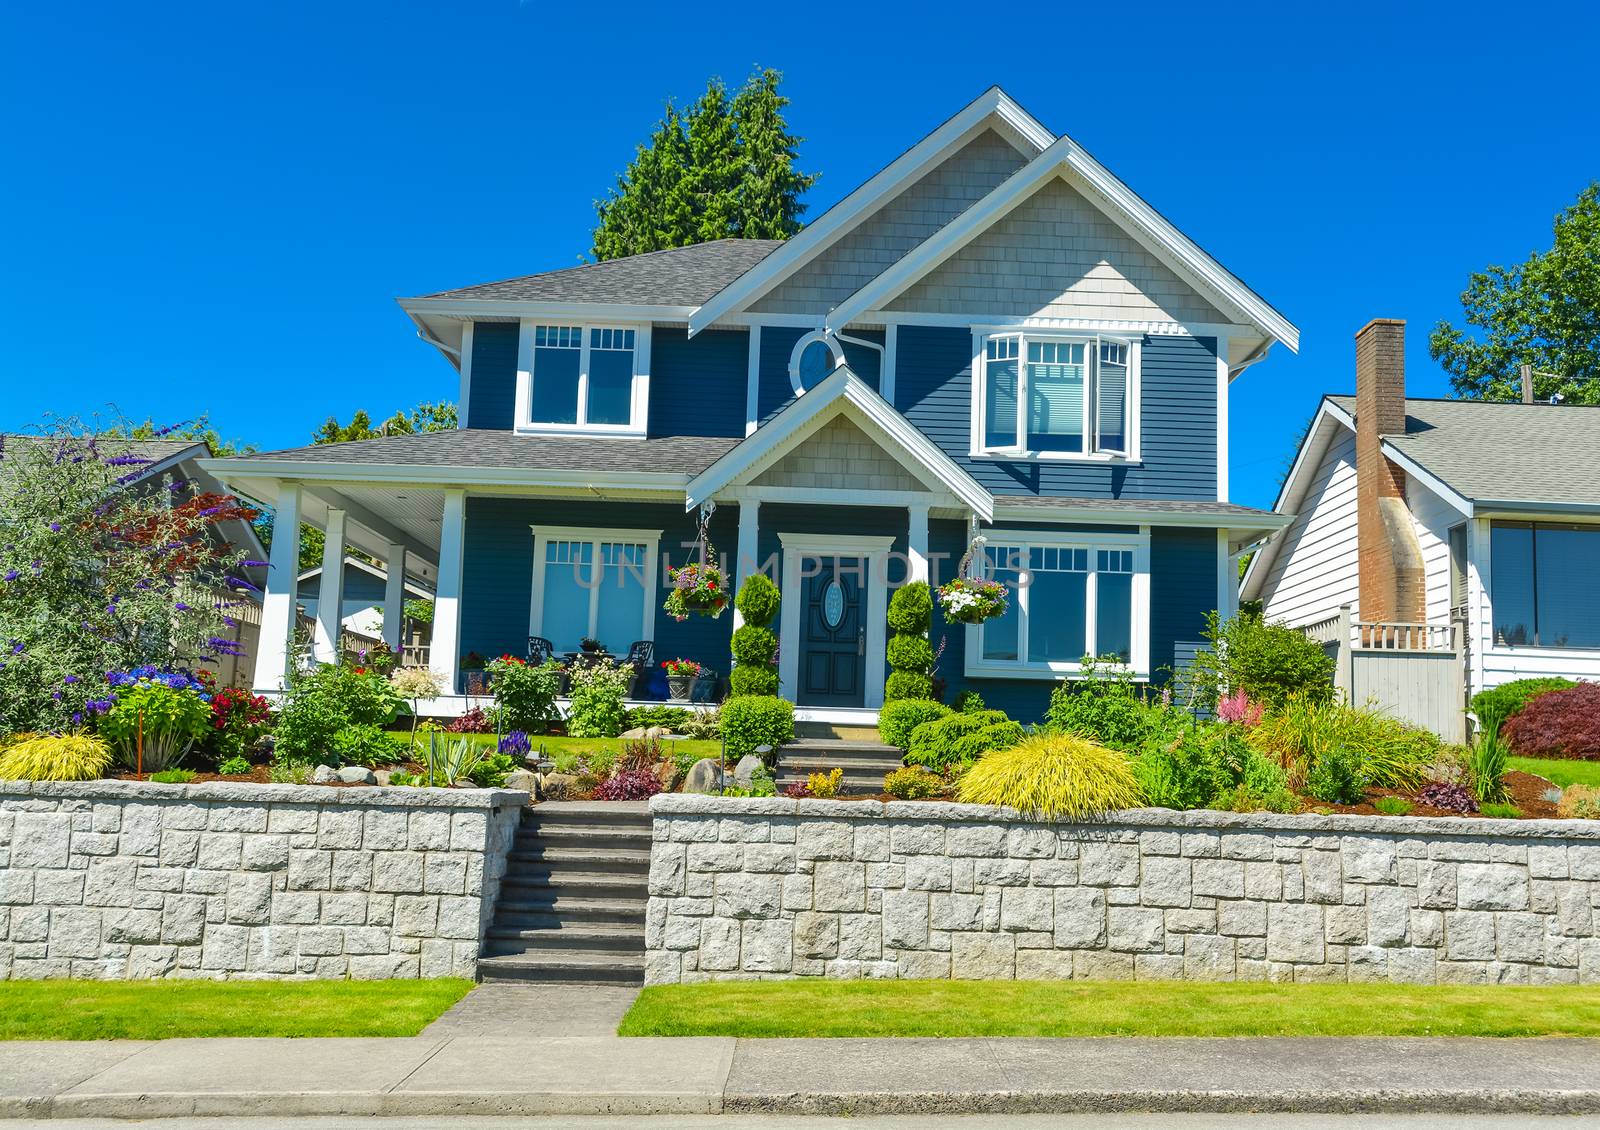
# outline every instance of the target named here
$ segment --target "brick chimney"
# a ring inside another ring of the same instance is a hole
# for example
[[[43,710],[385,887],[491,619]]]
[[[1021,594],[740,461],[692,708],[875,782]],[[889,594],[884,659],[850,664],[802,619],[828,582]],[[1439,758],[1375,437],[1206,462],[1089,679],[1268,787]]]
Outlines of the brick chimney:
[[[1356,449],[1358,500],[1359,619],[1368,622],[1423,622],[1425,618],[1425,582],[1423,558],[1404,496],[1405,474],[1382,454],[1381,436],[1405,433],[1404,320],[1376,318],[1356,333]]]

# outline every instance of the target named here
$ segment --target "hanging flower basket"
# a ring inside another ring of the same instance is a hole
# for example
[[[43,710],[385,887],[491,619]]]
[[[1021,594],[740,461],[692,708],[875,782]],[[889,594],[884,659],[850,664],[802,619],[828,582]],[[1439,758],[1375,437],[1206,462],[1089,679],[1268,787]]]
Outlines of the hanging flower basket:
[[[1005,584],[998,581],[964,577],[958,577],[937,589],[939,602],[946,621],[977,625],[1005,614],[1009,600]]]
[[[717,566],[702,562],[688,564],[668,571],[672,586],[663,608],[677,621],[685,621],[692,615],[719,616],[730,602],[723,573]],[[707,559],[714,559],[708,548]]]

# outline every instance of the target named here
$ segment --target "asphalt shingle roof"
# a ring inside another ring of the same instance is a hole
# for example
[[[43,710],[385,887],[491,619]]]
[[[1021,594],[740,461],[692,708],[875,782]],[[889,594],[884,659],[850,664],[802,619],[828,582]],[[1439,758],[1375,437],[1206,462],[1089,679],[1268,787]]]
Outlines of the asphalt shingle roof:
[[[635,471],[696,474],[740,442],[737,438],[680,436],[633,439],[525,436],[506,430],[462,429],[403,435],[282,450],[240,457],[241,462],[256,460],[290,460],[382,466],[450,467],[537,470]]]
[[[1600,407],[1407,398],[1405,433],[1385,435],[1385,440],[1464,497],[1475,502],[1520,503],[1534,505],[1600,504],[1600,483],[1596,479],[1596,467],[1600,460]],[[1354,417],[1355,396],[1343,395],[1327,398]]]
[[[434,293],[423,297],[433,299],[509,300],[683,306],[699,306],[781,245],[781,240],[725,239],[690,246],[648,253]]]

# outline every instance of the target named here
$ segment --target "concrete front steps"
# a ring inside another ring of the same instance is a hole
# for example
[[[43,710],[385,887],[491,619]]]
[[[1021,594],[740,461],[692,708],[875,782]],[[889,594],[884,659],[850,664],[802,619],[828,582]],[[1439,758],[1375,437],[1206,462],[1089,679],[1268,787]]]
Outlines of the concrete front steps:
[[[780,791],[791,782],[805,782],[811,773],[825,773],[835,768],[845,770],[840,795],[875,795],[882,792],[884,776],[902,766],[902,754],[898,748],[873,741],[854,739],[823,739],[803,738],[780,748],[777,762],[776,783]]]
[[[509,856],[493,921],[487,932],[479,964],[479,979],[484,982],[530,982],[576,984],[643,984],[644,930],[652,825],[644,802],[544,802],[526,810]]]

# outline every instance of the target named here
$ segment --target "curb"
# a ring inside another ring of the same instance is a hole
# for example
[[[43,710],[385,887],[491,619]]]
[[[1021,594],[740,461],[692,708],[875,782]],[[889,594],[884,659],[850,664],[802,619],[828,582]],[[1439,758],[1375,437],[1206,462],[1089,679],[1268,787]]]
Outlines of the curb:
[[[68,1096],[0,1099],[0,1118],[65,1119],[72,1118],[123,1119],[353,1116],[357,1117],[726,1114],[853,1116],[971,1114],[1192,1113],[1397,1114],[1401,1113],[1571,1115],[1600,1113],[1600,1089],[1564,1090],[1531,1089],[1282,1091],[1147,1091],[1080,1090],[895,1093],[799,1092],[784,1094],[503,1092],[187,1093]]]

